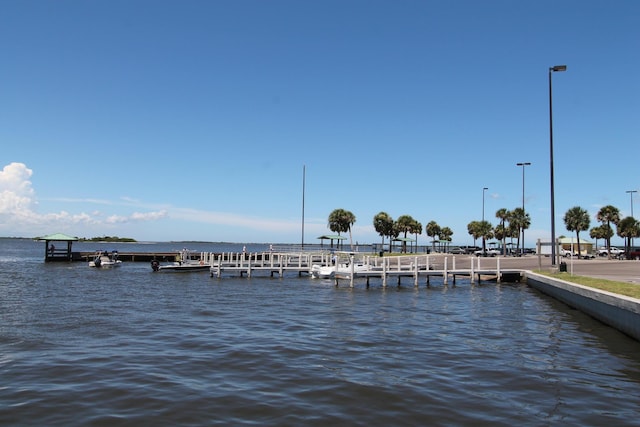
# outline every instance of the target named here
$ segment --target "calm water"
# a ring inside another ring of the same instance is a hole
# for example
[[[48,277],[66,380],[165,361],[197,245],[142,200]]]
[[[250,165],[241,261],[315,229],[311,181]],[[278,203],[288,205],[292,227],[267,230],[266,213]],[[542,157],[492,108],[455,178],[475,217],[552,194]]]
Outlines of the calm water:
[[[458,280],[456,286],[433,283],[415,290],[410,280],[401,287],[382,288],[380,284],[333,287],[332,282],[300,277],[210,278],[207,273],[166,274],[152,273],[148,263],[126,263],[117,270],[94,270],[84,263],[44,264],[44,243],[0,239],[0,425],[379,425],[488,425],[497,426],[594,425],[638,425],[640,421],[640,343],[520,284],[471,284]],[[181,249],[171,244],[138,247],[111,245],[102,249],[135,250]],[[94,250],[97,246],[73,245],[76,250]],[[204,249],[219,250],[213,244]]]

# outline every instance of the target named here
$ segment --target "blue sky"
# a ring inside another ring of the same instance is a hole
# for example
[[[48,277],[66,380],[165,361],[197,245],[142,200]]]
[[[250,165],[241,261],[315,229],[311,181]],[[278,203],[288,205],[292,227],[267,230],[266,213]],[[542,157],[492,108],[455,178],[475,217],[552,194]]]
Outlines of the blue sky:
[[[327,217],[337,207],[354,212],[353,242],[380,242],[371,222],[381,210],[396,218],[407,213],[425,225],[432,220],[453,230],[453,244],[472,244],[466,225],[481,218],[485,186],[485,218],[496,224],[495,213],[500,208],[512,209],[522,205],[522,168],[515,163],[532,162],[525,170],[525,207],[533,222],[526,234],[527,245],[550,237],[549,124],[548,68],[565,63],[568,71],[553,74],[556,235],[567,234],[562,218],[567,209],[577,205],[589,210],[595,227],[598,208],[612,203],[625,216],[631,214],[630,190],[640,189],[637,165],[640,148],[640,1],[453,1],[299,0],[169,1],[155,0],[61,1],[1,0],[0,5],[0,145],[0,235],[30,237],[57,232],[83,237],[115,235],[153,241],[176,240],[301,243],[304,169],[304,242],[311,243],[328,232]],[[640,195],[635,195],[633,206],[640,213]]]

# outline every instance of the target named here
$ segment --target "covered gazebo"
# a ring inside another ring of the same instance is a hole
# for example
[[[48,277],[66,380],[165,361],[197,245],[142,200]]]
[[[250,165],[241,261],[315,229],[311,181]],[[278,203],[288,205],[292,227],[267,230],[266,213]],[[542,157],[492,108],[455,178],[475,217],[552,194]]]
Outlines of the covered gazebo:
[[[410,249],[412,249],[414,241],[415,242],[417,241],[414,239],[409,238],[405,237],[397,237],[392,240],[392,242],[401,242],[403,250],[406,250],[407,243],[409,243]],[[417,247],[416,250],[417,252]]]
[[[332,249],[333,247],[333,242],[334,240],[338,241],[337,245],[335,246],[338,246],[342,240],[346,240],[346,237],[338,235],[323,235],[317,238],[321,240],[321,246],[323,246],[324,239],[325,240],[330,240],[331,244]]]
[[[72,261],[72,242],[80,240],[77,238],[60,233],[56,233],[41,237],[36,240],[45,242],[45,262],[60,261]],[[58,247],[56,247],[56,243],[58,243]]]

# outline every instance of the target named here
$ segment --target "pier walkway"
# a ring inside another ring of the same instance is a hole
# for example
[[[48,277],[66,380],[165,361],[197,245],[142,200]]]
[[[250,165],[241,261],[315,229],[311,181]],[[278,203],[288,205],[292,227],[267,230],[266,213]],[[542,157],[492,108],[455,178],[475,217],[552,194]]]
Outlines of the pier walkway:
[[[369,285],[371,279],[379,279],[385,287],[394,279],[400,286],[402,278],[410,278],[416,287],[423,281],[428,286],[432,277],[438,277],[447,285],[451,280],[454,285],[458,277],[468,278],[472,283],[483,280],[508,281],[519,281],[524,275],[523,270],[519,268],[508,268],[502,265],[503,258],[481,258],[470,256],[414,255],[382,257],[342,252],[305,252],[293,253],[264,252],[260,253],[243,253],[203,254],[203,261],[210,266],[211,277],[221,278],[227,274],[233,274],[250,277],[254,274],[261,272],[282,277],[287,272],[294,272],[300,275],[305,274],[316,277],[321,267],[324,275],[318,277],[331,278],[337,286],[346,280],[352,288],[357,279],[363,279]]]

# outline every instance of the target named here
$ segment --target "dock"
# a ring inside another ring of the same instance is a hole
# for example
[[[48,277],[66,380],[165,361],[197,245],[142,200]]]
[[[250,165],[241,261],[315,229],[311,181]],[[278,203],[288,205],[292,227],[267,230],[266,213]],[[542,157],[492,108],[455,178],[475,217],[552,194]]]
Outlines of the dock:
[[[249,277],[258,273],[282,276],[289,271],[301,275],[314,276],[314,270],[323,267],[325,272],[334,269],[331,278],[336,286],[346,281],[352,288],[357,280],[364,280],[368,287],[372,279],[379,279],[384,287],[394,280],[400,286],[402,278],[409,278],[417,288],[422,282],[429,286],[432,277],[441,278],[445,285],[451,281],[454,285],[459,277],[468,278],[472,284],[484,280],[518,282],[524,277],[523,269],[501,267],[502,257],[491,258],[446,256],[438,255],[412,255],[383,257],[345,252],[311,252],[285,253],[263,252],[261,253],[232,253],[216,254],[212,253],[204,255],[203,260],[210,265],[211,277],[223,278],[229,275],[237,275]]]

